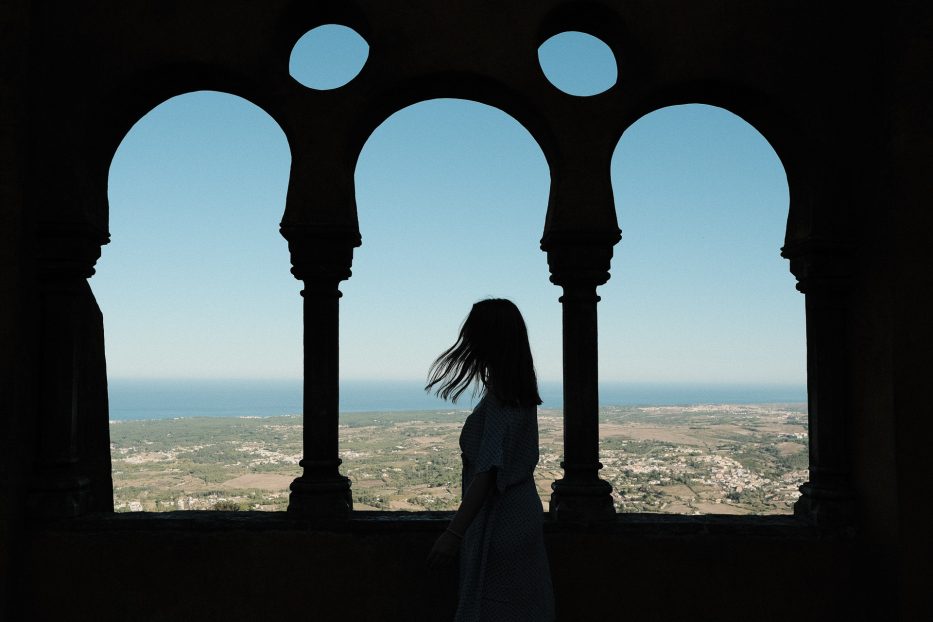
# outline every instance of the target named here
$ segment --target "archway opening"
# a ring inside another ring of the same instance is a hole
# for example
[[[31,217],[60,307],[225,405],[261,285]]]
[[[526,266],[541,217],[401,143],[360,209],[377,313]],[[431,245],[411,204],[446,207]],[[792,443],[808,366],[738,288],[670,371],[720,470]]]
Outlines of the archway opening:
[[[643,117],[623,134],[612,161],[613,188],[623,237],[613,260],[612,279],[600,292],[601,447],[602,476],[612,482],[618,511],[750,514],[791,513],[800,486],[807,478],[806,354],[804,301],[779,251],[784,238],[789,202],[787,179],[780,160],[765,138],[743,119],[723,109],[701,104],[668,107]]]
[[[124,138],[110,165],[109,188],[111,244],[106,247],[92,283],[105,319],[109,387],[115,510],[236,509],[285,509],[288,483],[300,472],[296,464],[301,454],[301,407],[300,284],[291,274],[287,247],[277,230],[285,202],[290,156],[287,140],[278,125],[262,109],[234,95],[202,91],[171,98],[145,115]]]
[[[544,449],[536,477],[541,498],[547,502],[550,482],[558,476],[561,447],[560,399],[556,383],[561,374],[559,290],[550,283],[546,257],[538,248],[547,206],[549,178],[548,166],[536,142],[518,122],[498,109],[465,100],[439,99],[416,104],[397,112],[376,129],[364,147],[356,169],[357,200],[363,244],[355,253],[352,277],[341,288],[341,411],[340,445],[343,468],[352,481],[355,509],[422,510],[456,509],[460,496],[460,451],[457,444],[459,430],[472,405],[469,392],[454,406],[424,394],[425,377],[432,360],[455,341],[459,326],[475,301],[492,296],[514,300],[525,317],[544,401],[539,418]]]

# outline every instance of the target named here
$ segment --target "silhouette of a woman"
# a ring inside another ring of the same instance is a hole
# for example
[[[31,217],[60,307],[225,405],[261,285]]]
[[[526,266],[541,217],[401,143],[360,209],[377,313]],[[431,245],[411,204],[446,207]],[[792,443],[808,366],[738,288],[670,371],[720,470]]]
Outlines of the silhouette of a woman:
[[[554,617],[553,594],[542,529],[543,510],[533,479],[539,448],[536,408],[541,402],[525,323],[516,305],[505,299],[488,299],[476,303],[463,324],[456,342],[433,362],[426,389],[454,402],[471,385],[482,394],[481,400],[465,421],[460,438],[463,462],[462,477],[463,501],[445,532],[437,540],[427,560],[432,568],[452,563],[459,553],[460,560],[459,601],[456,622],[490,621],[550,622]]]

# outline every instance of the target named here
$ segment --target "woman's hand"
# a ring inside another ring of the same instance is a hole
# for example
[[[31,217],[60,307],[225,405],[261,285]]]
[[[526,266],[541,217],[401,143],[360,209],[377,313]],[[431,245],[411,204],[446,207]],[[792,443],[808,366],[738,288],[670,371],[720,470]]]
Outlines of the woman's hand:
[[[437,569],[449,566],[453,563],[459,553],[461,540],[458,536],[449,531],[444,531],[436,541],[427,559],[427,566],[432,569]]]
[[[495,474],[494,470],[488,470],[475,475],[466,490],[461,504],[450,523],[447,529],[437,540],[427,560],[428,567],[434,569],[450,565],[456,558],[459,553],[462,536],[467,530],[493,488]]]

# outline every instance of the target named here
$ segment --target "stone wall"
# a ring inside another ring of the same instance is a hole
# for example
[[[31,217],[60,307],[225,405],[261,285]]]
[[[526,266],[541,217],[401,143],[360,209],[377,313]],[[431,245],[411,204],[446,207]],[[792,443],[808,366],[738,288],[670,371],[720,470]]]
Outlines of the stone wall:
[[[103,319],[87,285],[108,232],[107,175],[114,150],[135,122],[171,96],[204,88],[230,92],[258,104],[280,124],[292,144],[292,175],[282,221],[296,275],[313,295],[306,298],[305,334],[328,344],[308,359],[305,396],[325,408],[310,418],[309,429],[336,438],[336,310],[326,302],[349,272],[359,239],[351,164],[371,131],[398,109],[431,97],[463,97],[500,107],[529,129],[548,158],[553,184],[541,239],[555,280],[574,301],[565,318],[581,338],[570,340],[565,360],[592,361],[598,345],[588,326],[619,235],[607,170],[616,140],[638,117],[664,106],[692,102],[723,106],[750,122],[771,142],[786,168],[791,196],[785,253],[807,299],[812,477],[794,519],[688,519],[607,515],[587,434],[566,443],[579,468],[561,489],[565,509],[547,527],[561,619],[931,619],[932,546],[928,526],[930,394],[933,156],[930,114],[933,16],[927,3],[691,0],[386,1],[117,1],[56,3],[7,0],[0,9],[0,602],[6,620],[318,617],[322,619],[449,619],[454,597],[452,577],[426,576],[420,563],[443,518],[336,518],[346,491],[336,466],[336,441],[310,446],[296,514],[289,517],[226,515],[115,516],[111,515]],[[370,67],[335,96],[306,91],[287,76],[290,47],[309,28],[332,21],[354,27],[370,42]],[[535,49],[547,37],[568,28],[592,33],[611,45],[619,61],[620,84],[601,96],[572,99],[551,88],[536,67]],[[595,424],[594,377],[585,367],[569,365],[564,384],[573,387],[565,412],[585,432]]]

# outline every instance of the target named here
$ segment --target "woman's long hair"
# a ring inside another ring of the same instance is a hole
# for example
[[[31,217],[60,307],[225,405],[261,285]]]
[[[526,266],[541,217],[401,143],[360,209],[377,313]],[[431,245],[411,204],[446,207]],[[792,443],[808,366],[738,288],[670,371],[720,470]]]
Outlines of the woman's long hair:
[[[429,371],[426,391],[435,391],[441,398],[455,402],[473,383],[475,395],[481,385],[505,403],[516,406],[533,406],[541,404],[526,326],[519,310],[511,301],[504,299],[487,299],[475,303],[461,328],[456,342],[435,359]]]

